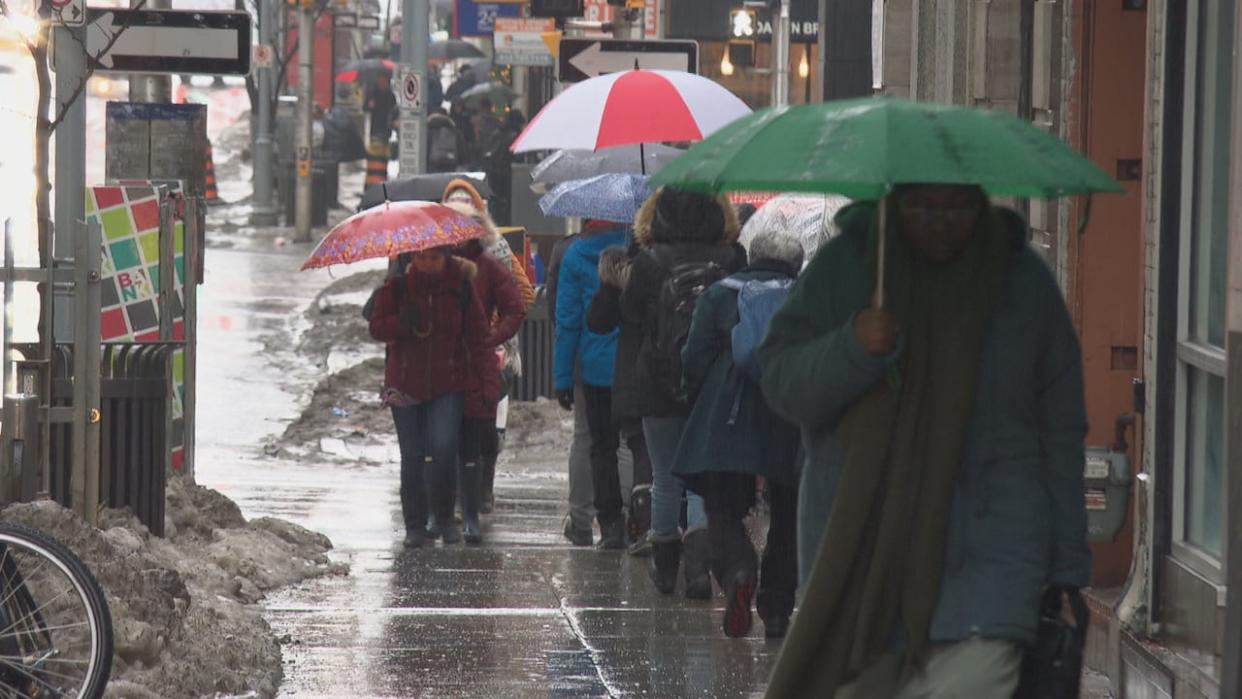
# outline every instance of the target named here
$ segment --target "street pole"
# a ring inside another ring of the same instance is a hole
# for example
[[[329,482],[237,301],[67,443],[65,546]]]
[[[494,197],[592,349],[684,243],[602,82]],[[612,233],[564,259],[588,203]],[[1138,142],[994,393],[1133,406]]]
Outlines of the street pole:
[[[277,223],[276,208],[273,198],[273,162],[272,109],[275,90],[273,64],[257,67],[258,87],[258,98],[255,145],[254,170],[255,175],[254,194],[255,203],[251,216],[251,224],[269,226]],[[273,34],[276,0],[259,0],[259,44],[271,48],[274,62],[276,51]]]
[[[154,103],[172,103],[171,76],[167,75],[129,75],[129,101],[133,102]],[[171,9],[171,0],[148,0],[144,3],[140,0],[131,0],[130,6],[156,10],[164,10]]]
[[[773,58],[771,103],[773,107],[789,105],[789,73],[791,30],[790,21],[790,0],[779,0],[779,12],[776,26],[774,27],[773,48]]]
[[[403,0],[402,45],[401,57],[408,73],[416,73],[419,86],[424,85],[428,56],[430,29],[430,0]],[[426,172],[426,149],[424,143],[426,119],[426,104],[425,95],[420,95],[416,103],[402,102],[400,122],[400,176],[405,178]]]
[[[314,108],[313,63],[315,36],[313,0],[302,0],[298,36],[299,71],[298,92],[297,165],[296,200],[295,222],[296,226],[295,240],[299,242],[311,241],[313,183],[312,174],[313,112]]]

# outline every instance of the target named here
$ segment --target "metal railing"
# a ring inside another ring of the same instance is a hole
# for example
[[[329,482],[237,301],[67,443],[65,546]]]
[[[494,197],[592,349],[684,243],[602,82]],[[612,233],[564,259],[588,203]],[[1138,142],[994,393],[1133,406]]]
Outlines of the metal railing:
[[[533,401],[540,397],[552,398],[555,394],[553,371],[554,345],[555,340],[552,320],[548,316],[547,300],[541,290],[538,299],[528,312],[519,332],[522,361],[522,374],[516,385],[514,399],[520,401]]]

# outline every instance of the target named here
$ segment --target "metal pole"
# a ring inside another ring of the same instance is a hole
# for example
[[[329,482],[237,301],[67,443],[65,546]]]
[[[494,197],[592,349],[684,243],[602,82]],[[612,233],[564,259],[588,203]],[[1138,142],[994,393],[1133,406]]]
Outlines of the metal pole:
[[[790,0],[780,0],[779,13],[773,39],[772,106],[785,106],[789,104],[789,75],[791,28],[790,23]]]
[[[167,75],[129,75],[129,101],[134,102],[157,103],[172,103],[171,76]],[[140,0],[131,0],[130,7],[137,7],[141,4],[144,9],[159,10],[171,9],[171,0],[148,0],[144,3]]]
[[[426,71],[430,31],[430,0],[402,0],[403,13],[401,58],[407,70],[420,76],[420,85]],[[426,172],[426,150],[424,143],[426,116],[426,99],[420,99],[416,105],[405,104],[401,110],[400,128],[402,132],[400,138],[401,145],[400,174],[403,178]],[[406,152],[412,145],[414,153]]]
[[[11,370],[12,344],[12,337],[14,318],[14,303],[15,289],[13,275],[14,263],[12,225],[11,219],[5,219],[4,226],[4,268],[5,274],[3,288],[3,356],[0,365],[0,397],[16,392],[10,387],[10,379],[14,377]]]
[[[100,365],[101,361],[100,332],[100,276],[101,236],[98,222],[93,222],[75,237],[73,270],[75,295],[73,370],[73,464],[71,486],[74,507],[91,526],[97,523],[100,501]],[[175,275],[161,273],[161,280]]]
[[[255,177],[254,192],[255,205],[251,215],[251,224],[269,226],[277,223],[277,208],[273,198],[273,162],[272,109],[275,87],[273,65],[257,67],[258,76],[258,103],[256,127],[254,170]],[[276,0],[259,0],[259,44],[272,48],[275,61],[274,31]]]
[[[295,213],[296,231],[295,241],[306,242],[311,241],[313,184],[312,175],[312,138],[314,101],[313,69],[315,34],[313,0],[302,0],[298,37],[299,68],[298,91],[298,103],[299,113],[296,143],[297,153],[296,209]]]

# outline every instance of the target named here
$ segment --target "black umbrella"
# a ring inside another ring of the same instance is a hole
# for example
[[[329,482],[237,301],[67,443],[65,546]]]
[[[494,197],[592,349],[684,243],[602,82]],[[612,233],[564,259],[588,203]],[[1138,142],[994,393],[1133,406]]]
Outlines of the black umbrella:
[[[385,184],[373,184],[365,187],[358,211],[378,206],[386,201],[406,201],[410,200],[439,202],[449,182],[455,179],[465,179],[477,189],[482,197],[486,199],[492,197],[492,191],[484,180],[462,173],[432,173],[405,178],[395,179]]]
[[[392,61],[387,59],[372,58],[354,61],[342,68],[336,77],[336,82],[366,82],[381,74],[391,76],[395,65]]]
[[[459,39],[451,39],[449,40],[432,42],[429,47],[428,57],[432,59],[445,59],[450,60],[485,57],[484,53],[472,44]]]

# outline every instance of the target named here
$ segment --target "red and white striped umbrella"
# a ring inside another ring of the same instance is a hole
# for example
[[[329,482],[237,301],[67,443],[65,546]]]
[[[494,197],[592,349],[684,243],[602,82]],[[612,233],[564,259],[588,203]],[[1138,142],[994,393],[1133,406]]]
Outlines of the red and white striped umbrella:
[[[545,106],[530,122],[510,148],[516,153],[553,149],[594,150],[611,146],[661,142],[699,141],[732,121],[750,114],[752,110],[733,93],[710,79],[686,72],[635,69],[597,77],[575,84]]]

